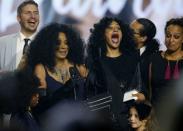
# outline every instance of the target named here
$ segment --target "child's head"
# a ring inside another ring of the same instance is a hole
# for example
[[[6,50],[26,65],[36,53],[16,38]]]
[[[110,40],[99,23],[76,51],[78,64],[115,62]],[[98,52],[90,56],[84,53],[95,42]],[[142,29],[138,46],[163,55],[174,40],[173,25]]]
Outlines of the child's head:
[[[144,103],[135,103],[131,105],[129,109],[129,117],[128,117],[131,128],[135,128],[133,129],[139,128],[143,126],[145,126],[147,117],[148,117],[151,111],[151,106]]]

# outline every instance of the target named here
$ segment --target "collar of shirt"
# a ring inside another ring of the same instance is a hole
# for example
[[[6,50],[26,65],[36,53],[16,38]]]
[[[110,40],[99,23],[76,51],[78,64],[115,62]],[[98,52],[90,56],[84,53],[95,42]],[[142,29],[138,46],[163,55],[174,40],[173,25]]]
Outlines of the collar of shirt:
[[[146,48],[146,46],[144,46],[140,48],[140,57],[142,55]]]
[[[19,38],[21,42],[23,41],[24,43],[24,39],[27,38],[31,40],[33,40],[34,36],[35,38],[35,33],[29,37],[27,37],[22,33],[20,31],[19,36]]]

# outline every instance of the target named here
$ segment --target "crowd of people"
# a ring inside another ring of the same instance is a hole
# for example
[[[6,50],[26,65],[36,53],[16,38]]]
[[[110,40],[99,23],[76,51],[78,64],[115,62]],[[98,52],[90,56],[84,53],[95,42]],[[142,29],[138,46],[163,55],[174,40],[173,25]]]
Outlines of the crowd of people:
[[[152,131],[161,130],[161,126],[159,123],[159,116],[158,112],[161,108],[161,104],[169,89],[175,88],[175,84],[181,77],[181,71],[183,67],[183,18],[173,18],[167,21],[164,28],[166,51],[160,51],[159,48],[160,43],[155,37],[157,31],[154,23],[150,20],[146,18],[139,18],[128,24],[124,24],[123,21],[115,17],[105,17],[93,25],[90,30],[90,34],[87,43],[84,42],[78,30],[71,25],[59,23],[51,23],[38,31],[39,19],[39,10],[38,5],[35,1],[27,0],[20,4],[17,10],[17,19],[20,25],[20,32],[6,36],[0,37],[0,109],[1,127],[11,130],[28,131],[50,131],[54,129],[57,131],[89,131],[94,130],[98,131],[104,129],[110,131]],[[94,108],[87,105],[93,101],[99,101],[97,110],[91,110]],[[69,116],[74,118],[75,115],[82,118],[71,121],[67,123],[67,127],[62,126],[67,122]],[[51,117],[55,122],[47,122],[45,126],[45,119],[51,114],[56,115]],[[110,95],[111,101],[102,101]],[[70,104],[67,108],[63,107],[64,103]],[[83,109],[78,108],[78,101]],[[59,110],[52,110],[59,105]],[[105,103],[109,104],[102,106]]]

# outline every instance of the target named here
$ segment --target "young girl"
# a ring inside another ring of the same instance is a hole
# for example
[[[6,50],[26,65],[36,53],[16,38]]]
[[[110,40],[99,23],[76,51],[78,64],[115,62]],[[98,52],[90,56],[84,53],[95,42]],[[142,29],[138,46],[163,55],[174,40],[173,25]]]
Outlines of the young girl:
[[[150,128],[149,127],[151,123],[150,122],[150,115],[152,107],[150,105],[143,103],[134,103],[130,106],[129,111],[129,118],[128,118],[130,125],[130,131],[149,131],[152,129]]]

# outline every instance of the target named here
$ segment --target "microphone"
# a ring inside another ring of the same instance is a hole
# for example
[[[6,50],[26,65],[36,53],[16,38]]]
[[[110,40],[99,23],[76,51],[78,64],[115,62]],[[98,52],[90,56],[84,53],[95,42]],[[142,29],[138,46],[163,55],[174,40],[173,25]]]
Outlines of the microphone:
[[[81,79],[81,76],[80,76],[78,71],[75,69],[77,68],[71,67],[70,66],[69,70],[71,77],[72,80],[77,80]]]

